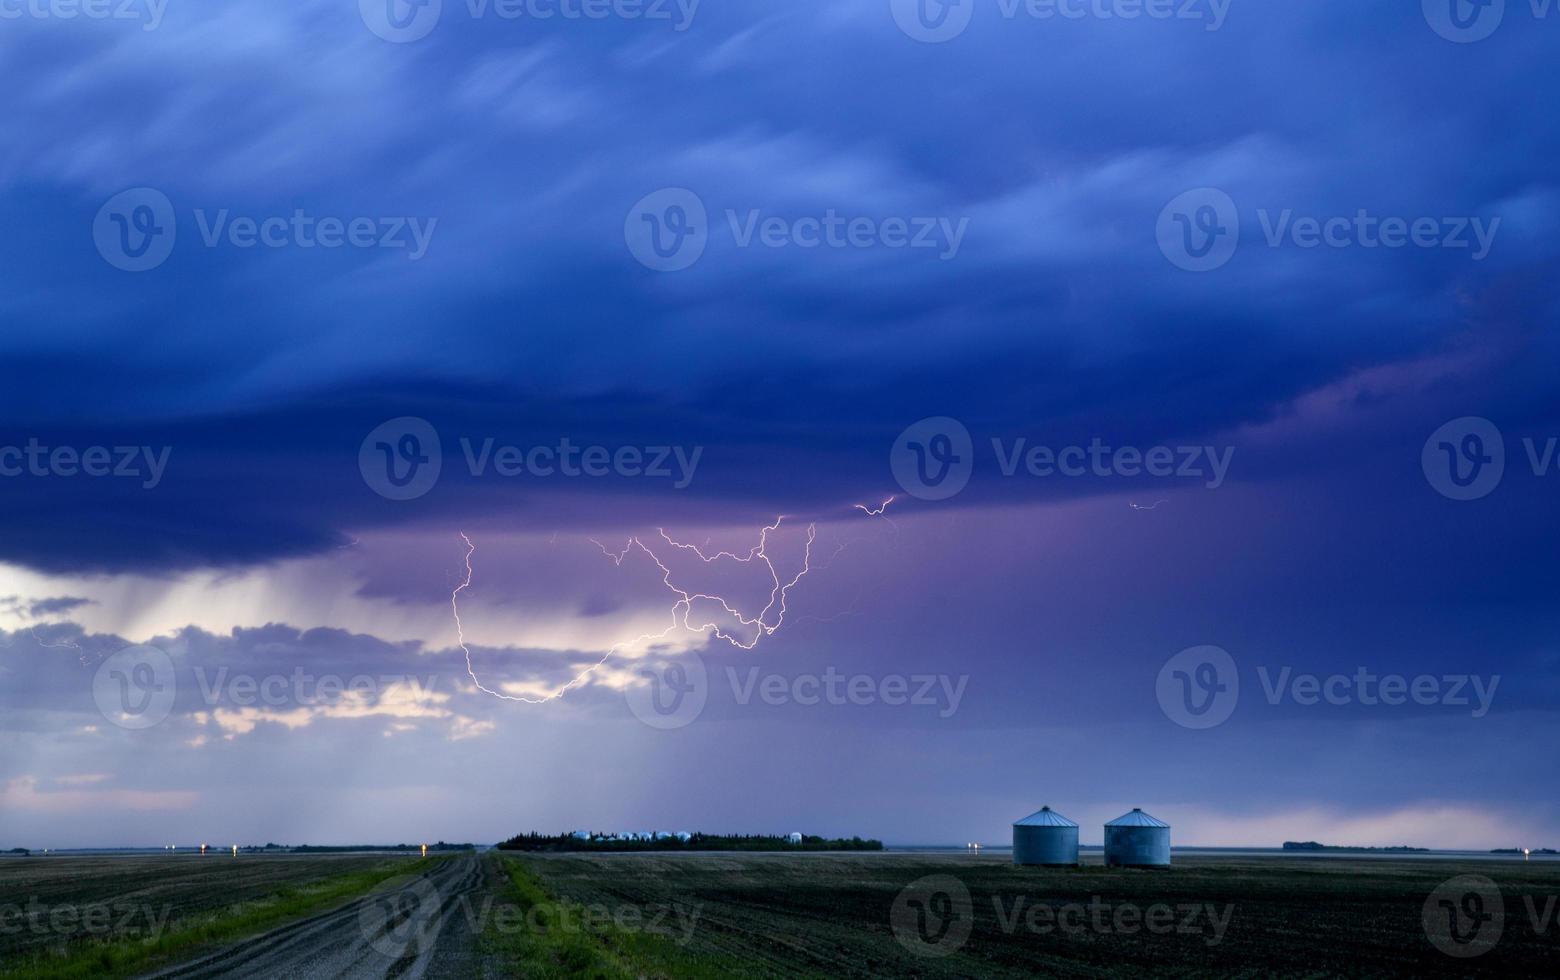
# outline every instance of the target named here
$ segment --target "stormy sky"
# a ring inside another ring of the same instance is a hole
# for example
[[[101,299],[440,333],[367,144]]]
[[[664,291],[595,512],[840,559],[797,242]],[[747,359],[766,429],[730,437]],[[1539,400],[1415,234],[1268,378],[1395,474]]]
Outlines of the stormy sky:
[[[976,0],[671,3],[140,0],[90,16],[42,0],[2,7],[0,214],[0,847],[499,839],[532,828],[861,834],[901,843],[1002,842],[1009,823],[1048,803],[1086,827],[1140,806],[1173,824],[1177,843],[1275,845],[1286,839],[1452,847],[1560,846],[1554,792],[1560,690],[1557,341],[1560,124],[1543,104],[1556,85],[1560,12],[1512,2],[1462,28],[1463,0],[1395,4]]]

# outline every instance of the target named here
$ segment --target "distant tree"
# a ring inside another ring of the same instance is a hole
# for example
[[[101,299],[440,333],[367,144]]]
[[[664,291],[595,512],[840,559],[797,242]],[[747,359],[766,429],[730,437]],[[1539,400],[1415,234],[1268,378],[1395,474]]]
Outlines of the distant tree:
[[[548,835],[533,831],[517,835],[496,845],[499,850],[545,852],[550,851],[599,852],[673,851],[682,850],[747,851],[772,851],[795,850],[826,851],[883,850],[882,841],[862,839],[858,835],[847,839],[828,839],[817,836],[804,836],[801,845],[792,844],[787,835],[722,834],[692,833],[687,842],[675,836],[659,838],[620,838],[593,832],[585,839],[575,838],[571,832]]]

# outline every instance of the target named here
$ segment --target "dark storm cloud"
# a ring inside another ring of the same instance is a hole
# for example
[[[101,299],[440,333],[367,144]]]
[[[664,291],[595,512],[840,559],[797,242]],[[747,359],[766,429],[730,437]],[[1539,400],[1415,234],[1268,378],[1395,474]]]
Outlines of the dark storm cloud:
[[[94,604],[94,600],[78,597],[47,597],[28,604],[28,614],[33,617],[70,612],[83,606]]]
[[[746,520],[778,510],[830,512],[894,490],[886,452],[902,426],[931,413],[957,415],[976,436],[1127,444],[1221,439],[1241,449],[1232,480],[1324,479],[1333,492],[1390,501],[1424,489],[1412,466],[1423,435],[1454,414],[1489,414],[1529,435],[1551,432],[1556,189],[1551,170],[1560,130],[1532,101],[1560,75],[1537,25],[1516,17],[1489,41],[1460,47],[1435,36],[1414,7],[1236,5],[1216,32],[1197,22],[1002,19],[983,6],[965,36],[940,46],[915,43],[897,31],[885,3],[703,5],[687,32],[626,23],[473,21],[458,4],[426,41],[391,46],[368,33],[351,3],[175,5],[155,32],[23,21],[4,44],[17,98],[2,123],[0,256],[7,268],[3,445],[170,447],[166,474],[154,489],[126,480],[6,477],[0,559],[51,571],[156,571],[255,563],[339,546],[345,529],[500,513],[545,526],[625,525],[681,513]],[[460,436],[529,446],[554,441],[704,446],[698,476],[684,492],[653,481],[592,480],[603,505],[580,507],[580,484],[477,480],[462,472]],[[383,250],[204,247],[195,213],[424,216],[439,223],[423,259]],[[1487,259],[1448,249],[1267,248],[1255,209],[1311,215],[1480,216],[1503,219]],[[822,215],[969,219],[955,257],[887,250],[737,248],[725,214]],[[400,414],[426,417],[444,437],[446,475],[431,495],[407,505],[378,499],[357,475],[357,447],[373,425]],[[1243,211],[1243,245],[1228,267],[1199,275],[1174,268],[1154,245],[1155,216],[1177,192],[1206,184],[1226,189]],[[167,264],[146,274],[113,269],[92,249],[92,215],[111,194],[137,184],[161,188],[174,202],[181,241]],[[653,273],[633,261],[622,235],[633,202],[664,185],[692,188],[709,208],[713,239],[704,258],[683,273]],[[1123,485],[993,480],[988,459],[956,506],[1119,491]],[[1295,415],[1295,398],[1339,384],[1348,405],[1382,410],[1344,427],[1301,415],[1278,437],[1252,442],[1239,430]],[[1467,353],[1483,354],[1468,370],[1422,369],[1424,383],[1346,390],[1359,373]]]
[[[30,618],[66,613],[84,606],[94,604],[94,600],[79,597],[63,596],[29,600],[19,596],[12,595],[0,597],[0,610],[19,616]]]
[[[1450,503],[1432,493],[1417,465],[1424,440],[1443,420],[1484,413],[1505,427],[1513,467],[1500,508],[1468,508],[1443,538],[1475,553],[1529,553],[1538,562],[1555,535],[1546,515],[1548,482],[1527,472],[1522,437],[1541,445],[1560,428],[1553,404],[1545,400],[1550,343],[1526,331],[1489,332],[1468,352],[1454,344],[1424,358],[1329,374],[1303,359],[1256,355],[1243,338],[1181,365],[1109,368],[986,360],[977,371],[920,369],[910,376],[848,391],[845,377],[753,375],[745,385],[732,378],[697,398],[608,395],[566,401],[529,397],[501,389],[414,384],[321,398],[247,412],[116,427],[58,426],[11,430],[13,444],[36,438],[44,446],[128,445],[169,448],[166,470],[155,488],[133,479],[44,476],[7,478],[2,558],[49,571],[163,571],[204,565],[235,566],[347,545],[346,533],[412,522],[459,528],[498,519],[512,529],[603,534],[628,526],[769,521],[775,513],[826,517],[854,515],[849,505],[900,493],[895,510],[911,509],[888,469],[888,448],[903,425],[929,413],[950,413],[966,421],[976,442],[977,464],[968,490],[942,507],[1061,499],[1099,493],[1157,494],[1166,486],[1148,479],[1003,477],[991,439],[1050,445],[1209,445],[1231,451],[1228,484],[1288,482],[1335,509],[1333,531],[1350,549],[1433,517]],[[498,446],[674,446],[703,451],[689,486],[639,477],[573,478],[471,474],[468,459],[489,438]],[[404,502],[381,499],[359,473],[359,447],[376,424],[400,414],[427,418],[442,437],[443,474],[426,497]],[[1220,497],[1231,520],[1261,520],[1238,502]]]

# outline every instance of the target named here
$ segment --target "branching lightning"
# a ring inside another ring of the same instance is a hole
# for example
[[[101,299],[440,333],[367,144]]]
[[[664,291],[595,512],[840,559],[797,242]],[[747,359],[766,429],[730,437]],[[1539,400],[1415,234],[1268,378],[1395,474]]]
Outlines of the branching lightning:
[[[1128,503],[1132,509],[1142,511],[1152,511],[1162,504],[1169,501],[1160,498],[1152,504],[1146,506],[1135,503]]]
[[[678,629],[712,635],[744,650],[752,650],[763,637],[774,634],[784,623],[789,592],[811,570],[812,548],[817,535],[816,524],[808,525],[801,570],[788,580],[783,580],[767,552],[770,534],[779,529],[785,518],[781,516],[761,530],[758,544],[744,556],[726,551],[708,554],[697,546],[676,541],[662,529],[657,528],[660,538],[671,548],[690,552],[707,565],[725,559],[746,565],[760,560],[768,571],[773,584],[767,604],[755,617],[745,616],[722,596],[703,592],[691,593],[672,583],[672,572],[658,554],[638,536],[630,537],[621,552],[613,552],[594,539],[590,539],[619,568],[634,550],[642,551],[662,572],[662,582],[676,597],[671,610],[671,624],[660,633],[649,633],[614,645],[596,662],[547,695],[535,698],[508,694],[486,687],[476,674],[459,615],[459,595],[471,586],[474,575],[472,559],[476,546],[463,531],[460,536],[467,546],[465,580],[452,591],[451,602],[459,643],[465,655],[468,674],[479,690],[500,699],[538,705],[555,700],[581,684],[625,647],[664,639]],[[716,603],[742,627],[755,628],[747,640],[729,633],[713,620],[697,623],[690,621],[694,603],[702,599]]]

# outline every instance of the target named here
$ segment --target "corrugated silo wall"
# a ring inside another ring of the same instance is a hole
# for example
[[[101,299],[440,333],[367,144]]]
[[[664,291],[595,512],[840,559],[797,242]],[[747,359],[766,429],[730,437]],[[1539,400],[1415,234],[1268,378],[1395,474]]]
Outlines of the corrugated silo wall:
[[[1078,864],[1078,827],[1042,826],[1026,826],[1020,825],[1013,828],[1013,856],[1015,865],[1074,865]]]
[[[1105,831],[1105,862],[1107,866],[1168,866],[1170,862],[1170,828],[1162,827],[1128,826],[1116,827],[1106,826]]]

